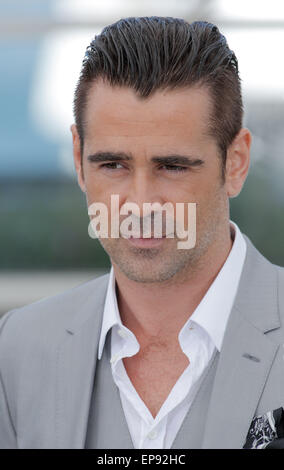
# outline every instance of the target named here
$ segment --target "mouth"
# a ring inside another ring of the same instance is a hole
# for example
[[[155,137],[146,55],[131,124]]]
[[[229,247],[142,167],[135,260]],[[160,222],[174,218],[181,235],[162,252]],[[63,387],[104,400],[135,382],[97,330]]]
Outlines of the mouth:
[[[156,247],[160,245],[164,242],[167,237],[168,236],[164,235],[160,237],[156,237],[152,236],[147,238],[131,236],[126,240],[132,245],[138,247],[149,248]]]
[[[156,237],[152,233],[150,237],[141,237],[140,234],[135,235],[134,233],[134,235],[127,238],[143,239],[157,239],[164,238],[168,235],[164,234],[162,236]]]

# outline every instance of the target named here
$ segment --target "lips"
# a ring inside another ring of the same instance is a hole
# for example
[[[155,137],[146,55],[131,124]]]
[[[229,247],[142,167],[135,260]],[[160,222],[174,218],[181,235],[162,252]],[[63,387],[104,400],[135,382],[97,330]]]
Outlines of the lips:
[[[156,239],[165,238],[166,236],[166,234],[163,235],[158,237],[155,237],[153,233],[150,237],[140,237],[140,235],[136,235],[128,237],[130,239]]]

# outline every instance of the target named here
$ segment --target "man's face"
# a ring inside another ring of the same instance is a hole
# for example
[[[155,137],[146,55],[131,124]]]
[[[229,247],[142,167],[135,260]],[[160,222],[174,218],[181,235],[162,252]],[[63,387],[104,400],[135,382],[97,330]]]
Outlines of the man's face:
[[[228,197],[222,177],[220,154],[215,139],[208,135],[209,118],[211,111],[211,104],[208,91],[204,88],[194,87],[172,91],[159,91],[145,100],[138,98],[133,89],[117,87],[99,81],[92,85],[89,91],[86,113],[83,161],[83,174],[80,168],[79,153],[75,151],[74,156],[80,186],[86,193],[88,206],[95,202],[103,202],[110,209],[111,194],[118,194],[120,207],[127,202],[134,202],[139,206],[142,218],[142,210],[144,202],[173,203],[196,203],[197,229],[197,238],[195,247],[191,249],[177,249],[178,238],[162,238],[158,242],[142,246],[127,238],[100,238],[101,243],[115,265],[130,279],[140,282],[161,282],[190,271],[193,272],[202,261],[203,256],[223,234],[228,220]],[[129,156],[130,159],[95,161],[88,157],[99,153],[117,154]],[[163,160],[151,160],[155,157],[173,157],[188,157],[188,163],[163,164]],[[74,145],[79,146],[75,129],[72,129]],[[187,221],[185,208],[185,228]]]

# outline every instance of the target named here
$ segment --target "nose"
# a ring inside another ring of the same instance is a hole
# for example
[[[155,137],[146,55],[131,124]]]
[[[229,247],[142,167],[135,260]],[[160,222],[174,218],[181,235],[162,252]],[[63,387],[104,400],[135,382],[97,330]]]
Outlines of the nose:
[[[146,203],[152,203],[157,202],[163,205],[163,200],[162,196],[159,192],[159,187],[156,181],[151,172],[144,168],[140,168],[133,174],[130,182],[127,188],[127,192],[122,203],[135,203],[132,211],[135,215],[143,217],[142,216],[144,210],[144,216],[151,212],[148,207],[142,207]],[[135,214],[135,208],[138,211]]]

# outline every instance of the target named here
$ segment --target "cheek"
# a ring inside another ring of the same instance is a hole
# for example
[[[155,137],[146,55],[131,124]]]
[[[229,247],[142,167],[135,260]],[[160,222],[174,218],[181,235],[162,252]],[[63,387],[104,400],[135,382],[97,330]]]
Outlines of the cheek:
[[[113,191],[113,185],[108,184],[101,176],[90,173],[86,175],[85,179],[86,191],[89,201],[96,201],[105,202]]]
[[[202,178],[199,182],[198,186],[192,194],[197,204],[196,208],[197,216],[197,224],[201,223],[202,224],[204,223],[204,219],[213,217],[217,214],[224,211],[226,206],[226,193],[225,188],[221,181],[219,173],[218,175],[209,176],[205,179]]]

